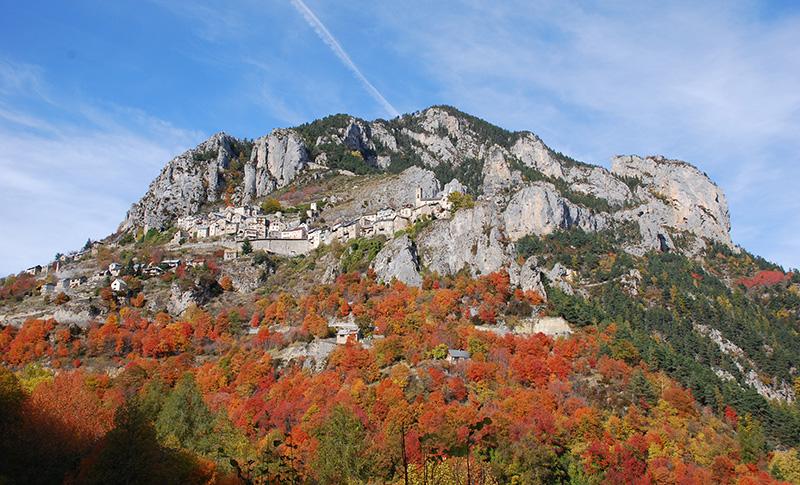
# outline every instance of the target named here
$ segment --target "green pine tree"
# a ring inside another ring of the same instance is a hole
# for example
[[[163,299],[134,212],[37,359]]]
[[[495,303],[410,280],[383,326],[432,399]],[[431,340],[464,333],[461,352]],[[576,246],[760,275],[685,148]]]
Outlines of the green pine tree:
[[[740,448],[742,460],[749,463],[755,463],[763,456],[765,448],[765,437],[761,423],[749,414],[746,414],[740,421],[738,427],[738,440]]]
[[[209,453],[213,448],[214,417],[203,400],[192,374],[186,373],[180,379],[175,387],[166,399],[156,421],[156,430],[159,438],[169,446],[190,449],[205,454]]]
[[[315,466],[319,479],[323,483],[349,483],[353,480],[357,481],[366,477],[367,467],[367,460],[364,454],[366,432],[360,420],[349,411],[341,405],[337,405],[326,421],[317,431],[316,436],[319,441]]]

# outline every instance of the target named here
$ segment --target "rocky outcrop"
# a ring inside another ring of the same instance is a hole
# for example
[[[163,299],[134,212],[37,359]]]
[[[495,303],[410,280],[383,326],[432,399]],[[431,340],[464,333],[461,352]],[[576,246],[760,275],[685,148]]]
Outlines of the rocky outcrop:
[[[373,212],[386,207],[392,207],[399,208],[406,204],[414,204],[417,187],[422,189],[425,197],[431,197],[440,192],[441,186],[434,173],[429,170],[413,166],[396,175],[392,175],[378,180],[352,184],[347,193],[341,194],[346,200],[333,206],[327,207],[322,211],[322,217],[327,221],[347,220],[349,218],[356,218],[365,213]]]
[[[244,187],[245,197],[250,198],[264,196],[277,188],[283,187],[290,183],[308,164],[308,152],[300,136],[292,130],[275,130],[268,135],[255,140],[249,163],[245,167]]]
[[[349,124],[345,130],[342,139],[342,143],[351,150],[356,150],[362,152],[374,149],[374,145],[371,140],[371,130],[368,124],[354,119]]]
[[[372,123],[371,129],[374,140],[378,142],[384,149],[391,151],[396,151],[398,147],[396,137],[392,135],[384,122],[377,121]]]
[[[483,166],[483,184],[482,186],[484,194],[491,195],[510,189],[523,183],[521,174],[517,171],[512,171],[507,159],[507,152],[501,148],[496,146],[491,148]]]
[[[509,275],[511,284],[519,287],[524,291],[535,291],[544,298],[548,298],[546,292],[541,276],[542,272],[538,265],[538,259],[535,257],[529,257],[521,266],[514,262],[509,265]]]
[[[136,227],[163,229],[178,217],[196,213],[204,203],[216,201],[224,188],[222,173],[227,167],[234,154],[232,146],[236,140],[223,133],[218,133],[196,147],[187,151],[170,161],[152,183],[144,197],[132,206],[121,226],[122,231]]]
[[[171,286],[169,299],[167,303],[167,311],[172,315],[178,316],[182,314],[189,306],[197,304],[193,291],[188,289],[186,290],[181,289],[179,285],[174,282]]]
[[[561,165],[553,156],[551,150],[544,144],[540,138],[532,133],[526,132],[521,135],[512,146],[510,152],[515,156],[524,164],[539,171],[546,176],[556,178],[564,178],[564,171]]]
[[[218,133],[196,147],[171,160],[152,183],[141,200],[133,204],[120,228],[126,230],[137,227],[163,229],[180,217],[197,213],[204,204],[220,200],[227,189],[224,176],[232,158],[237,156],[234,150],[237,140],[223,133]],[[255,140],[250,159],[244,164],[242,185],[234,188],[234,193],[240,194],[244,202],[263,196],[290,183],[309,163],[307,150],[301,138],[294,130],[281,129]]]
[[[389,282],[395,279],[404,283],[410,286],[421,286],[422,282],[422,278],[419,272],[419,264],[416,252],[416,247],[412,240],[407,235],[403,235],[388,242],[376,256],[372,263],[373,268],[379,281]]]
[[[661,248],[664,244],[675,247],[665,228],[677,231],[684,231],[700,238],[719,242],[734,247],[730,236],[730,220],[727,202],[722,190],[709,179],[707,175],[691,165],[684,162],[660,157],[618,156],[612,161],[612,173],[640,182],[636,192],[637,198],[646,201],[642,205],[619,213],[616,218],[623,220],[638,220],[645,245],[653,249]]]
[[[544,272],[550,285],[557,288],[569,295],[573,295],[574,291],[572,285],[575,281],[576,275],[575,271],[565,267],[561,263],[557,263],[548,271]]]
[[[446,183],[442,189],[439,195],[446,196],[450,194],[455,192],[462,193],[467,193],[467,188],[457,179],[452,179],[450,182]]]
[[[620,179],[604,168],[600,167],[584,165],[578,165],[569,169],[565,178],[569,183],[571,190],[590,195],[607,201],[613,207],[621,207],[629,203],[633,196],[628,186]]]
[[[547,235],[558,229],[568,229],[574,227],[578,227],[586,231],[596,231],[605,228],[607,224],[607,216],[600,214],[596,214],[563,198],[552,184],[544,182],[536,182],[519,190],[511,199],[502,215],[506,233],[511,241],[515,241],[528,234]]]
[[[498,270],[508,264],[513,258],[512,248],[504,242],[505,237],[501,226],[497,225],[498,215],[496,207],[489,203],[478,203],[473,209],[462,209],[455,213],[452,219],[436,221],[430,228],[419,236],[417,242],[422,265],[441,274],[453,274],[465,268],[474,275],[485,274]]]

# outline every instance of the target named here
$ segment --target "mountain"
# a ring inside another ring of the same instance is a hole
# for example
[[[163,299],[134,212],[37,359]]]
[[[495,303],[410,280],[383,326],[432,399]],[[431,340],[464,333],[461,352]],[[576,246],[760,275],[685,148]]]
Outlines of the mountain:
[[[217,202],[227,194],[233,203],[247,203],[285,187],[306,173],[347,170],[360,175],[380,172],[399,173],[412,165],[430,170],[442,185],[456,178],[475,196],[483,195],[495,207],[511,206],[510,210],[523,211],[531,204],[542,204],[538,221],[525,221],[511,213],[505,218],[509,223],[512,236],[533,232],[539,235],[577,224],[587,229],[638,221],[641,240],[632,251],[640,253],[653,248],[675,248],[674,235],[687,233],[691,238],[680,251],[698,251],[705,241],[717,241],[733,249],[727,203],[723,192],[703,173],[687,163],[658,157],[615,156],[611,171],[575,161],[550,149],[534,134],[527,132],[509,132],[443,105],[387,121],[369,122],[345,115],[336,115],[291,129],[278,129],[254,141],[238,140],[221,132],[169,162],[151,185],[143,198],[132,207],[120,228],[165,229],[179,217],[196,213],[204,204]]]
[[[342,113],[250,140],[219,133],[168,162],[113,235],[49,264],[4,279],[0,291],[0,357],[21,383],[54,396],[71,379],[94,393],[80,398],[134,422],[95,422],[103,431],[73,450],[73,468],[53,473],[96,474],[114,438],[154,427],[142,460],[182,460],[164,450],[187,452],[199,470],[213,470],[239,481],[342,482],[344,478],[401,483],[401,470],[418,478],[437,473],[441,483],[464,483],[460,474],[473,465],[492,483],[622,483],[692,479],[703,483],[792,479],[800,433],[800,416],[795,391],[800,353],[800,277],[733,244],[726,194],[695,165],[661,156],[614,156],[610,170],[574,160],[556,151],[531,132],[511,132],[445,105],[387,120],[366,121]],[[215,442],[199,439],[209,426],[225,427]],[[195,409],[190,417],[175,403],[192,401]],[[30,398],[45,410],[47,399],[34,392]],[[25,422],[27,433],[37,437],[37,424]]]

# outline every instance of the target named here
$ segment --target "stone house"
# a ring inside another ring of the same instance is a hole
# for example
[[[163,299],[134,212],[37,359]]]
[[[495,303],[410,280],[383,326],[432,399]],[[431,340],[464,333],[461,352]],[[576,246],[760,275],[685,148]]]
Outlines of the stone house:
[[[223,260],[225,261],[229,261],[234,260],[238,258],[240,253],[238,249],[231,249],[229,248],[224,250],[223,256]]]
[[[128,290],[128,286],[126,282],[119,278],[116,278],[111,284],[111,289],[116,293],[120,293],[125,292]]]
[[[172,269],[176,268],[180,265],[181,261],[180,259],[169,259],[167,260],[163,260],[161,263],[162,266],[166,266],[167,268]]]
[[[179,245],[183,239],[184,240],[187,236],[187,235],[183,230],[180,230],[176,231],[173,237],[168,244],[173,245]]]
[[[36,265],[36,266],[28,268],[23,272],[25,273],[34,276],[42,272],[42,266],[38,265]]]
[[[341,242],[345,242],[359,237],[361,233],[358,221],[352,221],[341,224],[337,230],[337,237]]]
[[[314,249],[327,242],[329,231],[323,228],[317,228],[309,231],[307,236],[309,243],[310,248]]]
[[[307,228],[303,225],[281,231],[278,239],[307,239]]]
[[[144,274],[151,277],[155,276],[159,276],[163,274],[164,274],[164,270],[160,267],[156,265],[153,265],[146,267],[143,271]]]
[[[100,281],[106,278],[110,273],[106,270],[102,270],[95,273],[90,277],[90,281],[95,282]]]
[[[88,279],[84,276],[80,276],[78,277],[74,277],[69,279],[69,288],[73,289],[78,287],[85,283]]]
[[[410,225],[410,221],[406,218],[396,215],[395,215],[389,218],[377,220],[374,225],[374,234],[378,236],[382,235],[391,238],[397,232],[405,229]]]
[[[194,237],[197,239],[205,239],[210,237],[210,230],[209,226],[205,225],[201,225],[203,226],[197,226],[194,231]]]

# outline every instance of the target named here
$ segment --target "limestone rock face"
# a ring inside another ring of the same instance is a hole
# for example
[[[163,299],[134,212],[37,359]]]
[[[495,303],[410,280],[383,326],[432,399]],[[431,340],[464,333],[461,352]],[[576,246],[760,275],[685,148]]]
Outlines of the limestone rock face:
[[[371,141],[371,131],[368,125],[357,120],[352,120],[345,130],[342,140],[343,144],[348,148],[352,150],[364,151],[373,148],[373,145]]]
[[[730,236],[730,217],[726,198],[721,189],[709,179],[707,175],[685,162],[658,157],[620,156],[612,161],[612,172],[617,175],[639,179],[643,185],[636,191],[639,196],[648,200],[645,205],[622,214],[619,217],[635,217],[639,219],[643,237],[648,238],[651,244],[655,244],[650,235],[645,235],[646,231],[653,232],[655,226],[665,226],[734,247]]]
[[[638,224],[638,237],[623,244],[625,250],[636,255],[651,250],[679,250],[690,256],[704,247],[704,240],[718,241],[733,248],[727,202],[722,191],[701,172],[687,163],[658,157],[621,156],[614,158],[611,171],[572,160],[553,152],[538,136],[529,132],[507,132],[449,107],[436,106],[389,121],[381,120],[370,122],[351,117],[340,118],[316,136],[314,161],[303,141],[303,129],[278,129],[255,140],[249,160],[244,164],[242,186],[233,188],[234,202],[251,202],[291,183],[305,170],[325,170],[329,161],[324,147],[334,144],[361,153],[368,164],[379,170],[390,168],[392,160],[413,165],[399,174],[388,174],[366,179],[354,177],[350,188],[331,197],[335,202],[324,209],[322,216],[331,223],[353,218],[386,207],[398,208],[413,202],[417,187],[428,197],[469,190],[460,181],[466,182],[479,203],[473,210],[461,211],[449,221],[438,221],[420,240],[420,260],[440,271],[455,272],[466,266],[476,273],[514,266],[513,242],[528,234],[545,235],[559,229],[580,228],[588,232]],[[226,171],[240,143],[222,132],[169,162],[143,198],[133,206],[121,228],[164,228],[176,218],[197,212],[205,203],[218,201],[225,191]],[[439,175],[458,176],[443,187],[432,169]],[[600,203],[574,196],[579,193],[601,199]],[[522,164],[535,172],[516,170]],[[695,238],[674,238],[677,233]]]
[[[300,171],[304,169],[308,162],[308,152],[300,136],[292,130],[273,130],[273,132],[256,140],[251,155],[249,172],[254,175],[248,180],[248,169],[245,173],[245,185],[247,193],[253,193],[257,197],[263,196],[276,188],[284,187],[294,179]]]
[[[522,182],[521,174],[517,171],[512,171],[507,161],[507,152],[499,147],[493,147],[490,151],[483,166],[483,189],[484,193],[491,195],[521,184]]]
[[[138,202],[133,204],[121,226],[123,230],[139,227],[162,229],[176,218],[197,212],[203,203],[216,201],[225,186],[221,176],[222,171],[227,168],[233,153],[232,145],[235,139],[223,133],[218,133],[196,147],[187,151],[170,161],[152,183],[144,197]]]
[[[197,303],[193,293],[191,290],[183,290],[175,283],[173,283],[170,289],[170,296],[167,305],[167,311],[171,314],[176,316],[181,314],[190,306]]]
[[[570,184],[570,188],[575,191],[594,196],[608,201],[611,206],[622,206],[629,202],[633,196],[628,186],[621,180],[606,169],[601,167],[580,165],[569,169],[565,178]]]
[[[573,227],[579,227],[586,231],[597,231],[606,227],[606,216],[598,215],[563,198],[552,184],[545,182],[536,182],[518,191],[510,200],[502,216],[505,226],[506,233],[511,240],[515,241],[528,234],[547,235],[558,229],[567,229]]]
[[[467,189],[458,179],[453,179],[445,185],[440,193],[443,196],[445,196],[455,192],[466,193]]]
[[[428,230],[423,232],[418,238],[417,244],[422,265],[441,274],[453,274],[466,267],[473,275],[490,273],[503,267],[514,257],[511,248],[505,243],[502,228],[497,225],[498,215],[496,207],[486,202],[477,204],[471,209],[462,209],[455,213],[452,219],[436,221]]]
[[[553,157],[551,152],[538,136],[531,133],[524,133],[514,144],[511,148],[511,153],[519,159],[524,164],[541,172],[547,176],[557,178],[564,178],[564,172],[560,163]]]
[[[397,151],[397,141],[394,135],[392,135],[383,122],[377,121],[371,124],[372,137],[385,148],[391,151]]]
[[[552,286],[558,288],[567,294],[573,295],[574,291],[571,283],[574,281],[576,275],[575,271],[565,267],[560,263],[556,263],[551,270],[545,272],[545,275]]]
[[[541,276],[542,272],[538,265],[538,259],[535,257],[530,257],[519,267],[514,261],[509,267],[509,275],[511,284],[518,286],[524,291],[534,290],[546,299],[547,296]]]
[[[376,256],[373,261],[372,266],[376,273],[379,281],[390,282],[393,278],[410,286],[421,286],[422,282],[422,278],[419,272],[419,264],[416,252],[416,247],[412,240],[407,235],[403,235],[388,242]]]
[[[413,128],[404,127],[401,131],[402,135],[414,141],[416,154],[425,166],[435,167],[442,163],[458,166],[466,160],[477,159],[486,160],[491,149],[498,146],[484,139],[470,127],[470,123],[466,119],[455,114],[442,107],[432,107],[420,112],[407,115],[406,118],[414,123]]]

